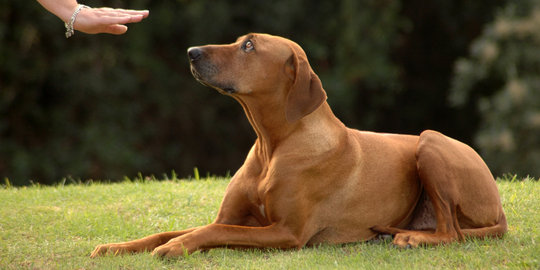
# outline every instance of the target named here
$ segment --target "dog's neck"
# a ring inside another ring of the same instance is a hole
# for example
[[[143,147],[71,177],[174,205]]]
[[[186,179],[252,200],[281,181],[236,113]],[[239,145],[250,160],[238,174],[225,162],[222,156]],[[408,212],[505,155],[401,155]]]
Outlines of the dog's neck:
[[[242,105],[247,117],[257,136],[257,140],[255,144],[255,150],[262,162],[267,164],[271,159],[275,149],[278,145],[291,136],[307,136],[315,130],[329,130],[330,132],[324,133],[324,136],[332,137],[330,136],[338,137],[338,134],[331,134],[331,132],[342,132],[345,128],[344,124],[335,117],[327,102],[324,102],[320,107],[310,114],[299,120],[291,123],[286,120],[285,113],[285,108],[282,102],[277,102],[273,103],[267,100],[262,104],[258,104],[260,99],[241,98],[235,97],[236,100]],[[341,128],[327,128],[331,126],[338,126]],[[313,140],[321,139],[327,141],[329,141],[319,137]]]
[[[292,125],[286,121],[284,117],[285,113],[283,108],[272,102],[265,102],[265,104],[260,104],[260,98],[258,99],[247,97],[240,98],[238,97],[234,97],[242,106],[249,121],[257,136],[256,147],[255,151],[257,151],[259,156],[265,161],[269,161],[275,147],[279,142],[291,132]]]

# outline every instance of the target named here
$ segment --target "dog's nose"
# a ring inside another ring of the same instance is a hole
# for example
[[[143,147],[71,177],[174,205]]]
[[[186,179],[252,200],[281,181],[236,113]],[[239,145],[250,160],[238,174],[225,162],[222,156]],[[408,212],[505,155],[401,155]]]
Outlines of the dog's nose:
[[[188,57],[191,62],[195,61],[201,58],[202,54],[202,50],[200,48],[196,47],[190,47],[187,51]]]

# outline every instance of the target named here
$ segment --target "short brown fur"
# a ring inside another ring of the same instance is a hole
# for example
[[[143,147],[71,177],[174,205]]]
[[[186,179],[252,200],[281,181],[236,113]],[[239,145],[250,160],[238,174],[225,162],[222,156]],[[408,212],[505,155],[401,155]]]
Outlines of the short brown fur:
[[[99,245],[90,256],[95,257],[108,253],[117,254],[132,252],[152,251],[153,255],[170,257],[218,247],[295,248],[322,243],[343,243],[370,240],[380,233],[394,234],[394,244],[401,247],[448,243],[470,237],[500,237],[506,232],[507,226],[498,191],[491,173],[483,161],[473,149],[462,143],[434,131],[425,131],[419,136],[374,133],[349,129],[335,117],[326,101],[326,94],[318,77],[311,68],[304,52],[296,43],[284,38],[263,34],[249,34],[228,45],[210,45],[188,49],[193,74],[200,82],[236,99],[242,106],[257,135],[257,139],[243,165],[231,179],[216,219],[212,224],[180,231],[160,233],[129,242]]]

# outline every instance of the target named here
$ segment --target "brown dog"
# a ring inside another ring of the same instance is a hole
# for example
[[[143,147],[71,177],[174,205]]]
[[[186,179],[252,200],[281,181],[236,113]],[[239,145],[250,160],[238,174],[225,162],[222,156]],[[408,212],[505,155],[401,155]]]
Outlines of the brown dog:
[[[317,75],[313,72],[302,49],[295,43],[284,38],[263,34],[249,34],[228,45],[211,45],[187,49],[192,72],[200,82],[236,99],[242,106],[258,137],[244,164],[233,177],[227,189],[217,217],[212,224],[187,230],[155,234],[135,241],[97,246],[91,256],[114,253],[150,251],[159,256],[175,256],[216,247],[295,248],[322,243],[344,243],[368,240],[380,233],[394,234],[394,244],[402,247],[446,243],[470,237],[500,237],[507,231],[507,225],[496,184],[488,168],[476,152],[467,145],[433,131],[425,131],[419,136],[372,133],[349,129],[335,117],[326,101],[326,94]]]

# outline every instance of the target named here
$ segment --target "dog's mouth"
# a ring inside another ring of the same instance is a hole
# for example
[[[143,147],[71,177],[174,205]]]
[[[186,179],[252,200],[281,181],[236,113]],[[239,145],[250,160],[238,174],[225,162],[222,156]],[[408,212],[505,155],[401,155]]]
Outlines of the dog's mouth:
[[[228,85],[224,85],[224,84],[210,82],[204,78],[193,64],[191,64],[191,72],[195,79],[200,83],[204,85],[215,89],[219,92],[223,94],[232,94],[236,93],[236,89],[235,88]]]
[[[213,87],[207,83],[200,74],[194,66],[193,63],[190,68],[192,74],[197,81],[206,86],[208,86]]]

